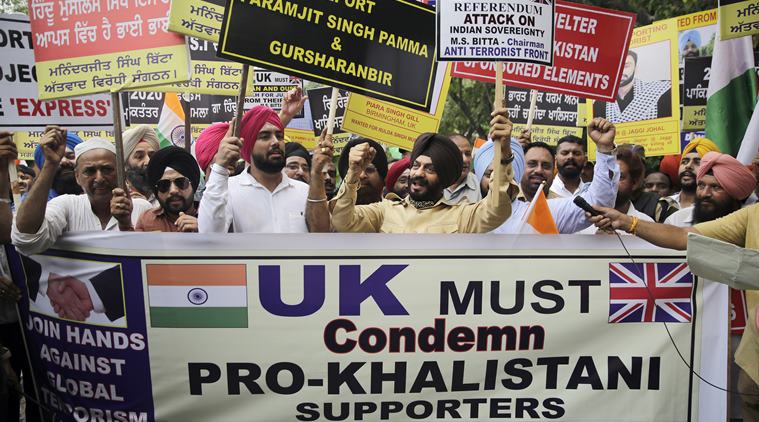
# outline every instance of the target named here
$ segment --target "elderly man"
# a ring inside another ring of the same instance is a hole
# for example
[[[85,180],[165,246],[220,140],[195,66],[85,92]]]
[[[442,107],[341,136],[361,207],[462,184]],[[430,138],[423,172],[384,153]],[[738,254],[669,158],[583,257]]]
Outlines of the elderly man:
[[[409,189],[408,184],[410,172],[410,159],[406,157],[393,163],[389,169],[387,174],[385,187],[386,189],[386,193],[393,193],[402,198],[406,197]]]
[[[98,231],[117,231],[121,227],[127,227],[134,223],[140,215],[152,206],[146,201],[141,199],[130,200],[121,189],[117,188],[116,171],[117,166],[115,148],[111,142],[103,139],[95,138],[77,145],[74,150],[75,173],[76,181],[84,189],[85,195],[61,195],[48,202],[47,195],[60,165],[66,154],[66,131],[53,127],[47,130],[40,143],[45,161],[37,180],[25,201],[20,205],[12,229],[12,242],[25,255],[40,253],[52,246],[60,235],[65,232]]]
[[[466,199],[469,203],[474,203],[478,201],[482,198],[480,190],[477,183],[477,179],[475,175],[472,171],[472,146],[469,139],[459,134],[454,134],[448,136],[456,145],[462,153],[463,167],[460,177],[450,186],[444,190],[444,196],[446,203],[453,205]]]
[[[71,194],[76,195],[83,193],[82,189],[76,182],[74,169],[75,165],[74,154],[74,148],[83,141],[75,134],[66,132],[66,144],[65,153],[61,161],[53,180],[52,186],[48,194],[48,199],[52,199],[59,195]],[[41,171],[45,162],[45,156],[39,143],[34,152],[34,161],[38,171]]]
[[[160,148],[159,144],[159,140],[154,130],[145,124],[125,131],[122,135],[122,140],[124,149],[124,153],[126,177],[129,184],[131,197],[146,199],[155,204],[156,200],[152,193],[152,188],[147,181],[147,176],[146,172],[147,166],[153,154]]]
[[[759,205],[751,205],[718,219],[685,227],[645,222],[612,209],[596,207],[603,214],[591,219],[601,228],[613,227],[638,236],[658,246],[672,249],[685,250],[688,246],[688,233],[698,234],[749,249],[759,249]],[[735,361],[741,369],[738,380],[738,391],[741,395],[743,417],[745,421],[759,421],[759,332],[756,322],[759,303],[759,292],[751,290],[746,292],[749,317],[740,345],[735,354]],[[748,196],[757,181],[748,178],[735,160],[727,155],[709,152],[701,160],[698,179],[703,181],[706,175],[713,175],[721,189],[727,188],[734,197]],[[716,185],[702,187],[715,191]]]
[[[597,163],[594,169],[595,173],[593,180],[579,195],[589,203],[607,206],[614,204],[619,177],[621,172],[613,154],[615,134],[615,127],[604,119],[596,118],[588,125],[588,133],[591,139],[596,143],[597,153]],[[571,234],[586,228],[592,224],[585,216],[584,212],[572,202],[573,197],[556,197],[546,200],[559,233]],[[515,200],[512,204],[512,217],[492,232],[499,234],[516,234],[521,232],[524,217],[530,206],[530,202]],[[543,167],[551,161],[545,155],[542,160],[537,160],[536,156],[529,154],[528,167],[522,177],[523,182],[529,179],[532,174],[543,174]],[[527,193],[532,198],[537,192],[537,187]],[[538,148],[542,156],[545,148]],[[537,162],[543,164],[538,167]]]
[[[356,202],[357,205],[365,205],[382,201],[386,178],[388,171],[387,157],[381,145],[374,140],[363,138],[356,138],[348,142],[343,149],[338,161],[338,170],[340,175],[343,180],[346,178],[349,165],[349,157],[352,149],[358,145],[367,144],[376,152],[371,160],[358,176],[359,186]]]
[[[144,212],[140,217],[135,226],[135,231],[184,232],[198,232],[197,213],[194,202],[194,195],[200,180],[200,172],[198,165],[193,156],[182,148],[170,146],[156,152],[151,159],[147,169],[147,176],[149,183],[153,188],[155,196],[159,203],[159,207]]]
[[[322,217],[320,222],[308,221],[310,214],[307,204],[309,186],[291,179],[281,171],[285,166],[284,139],[284,129],[280,118],[273,109],[263,106],[257,106],[244,114],[241,123],[241,138],[234,137],[230,126],[216,153],[200,206],[198,224],[200,233],[209,232],[224,233],[230,231],[268,233],[304,233],[319,224],[329,227],[329,219]],[[231,178],[229,169],[241,156],[248,164],[246,170]]]
[[[682,153],[678,173],[679,182],[681,187],[681,191],[669,197],[679,204],[679,208],[682,209],[689,207],[695,202],[696,196],[696,176],[702,157],[710,151],[720,152],[718,146],[711,141],[705,138],[696,138],[687,144]]]
[[[408,198],[402,199],[394,195],[380,202],[367,205],[356,205],[356,197],[360,181],[359,177],[378,152],[367,143],[356,145],[351,151],[348,171],[336,198],[336,204],[332,214],[332,224],[338,232],[429,233],[485,233],[502,224],[511,214],[511,202],[518,192],[516,185],[512,184],[513,176],[511,165],[513,157],[509,140],[512,126],[505,108],[493,111],[490,134],[492,138],[501,140],[502,161],[496,164],[501,166],[500,177],[491,181],[492,188],[499,191],[499,195],[491,195],[474,204],[465,202],[450,206],[444,202],[443,191],[461,176],[463,165],[461,152],[449,138],[438,134],[426,133],[417,138],[410,158],[412,163]]]

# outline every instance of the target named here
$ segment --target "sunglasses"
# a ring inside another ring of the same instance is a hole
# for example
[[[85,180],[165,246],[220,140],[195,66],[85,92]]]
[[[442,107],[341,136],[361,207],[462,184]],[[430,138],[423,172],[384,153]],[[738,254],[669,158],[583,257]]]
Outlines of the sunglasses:
[[[188,188],[191,184],[189,178],[185,177],[180,177],[172,180],[168,179],[162,179],[157,182],[155,186],[158,192],[163,193],[167,193],[171,188],[172,183],[180,190],[184,190]]]

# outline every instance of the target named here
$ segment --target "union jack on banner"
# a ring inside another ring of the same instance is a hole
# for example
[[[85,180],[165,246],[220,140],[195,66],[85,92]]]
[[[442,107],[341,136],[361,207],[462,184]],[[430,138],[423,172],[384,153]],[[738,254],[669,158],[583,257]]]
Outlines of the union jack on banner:
[[[609,323],[654,322],[661,322],[684,323],[691,322],[692,314],[692,307],[691,300],[693,284],[693,276],[686,263],[642,263],[638,264],[628,263],[609,263],[610,296],[609,315]]]

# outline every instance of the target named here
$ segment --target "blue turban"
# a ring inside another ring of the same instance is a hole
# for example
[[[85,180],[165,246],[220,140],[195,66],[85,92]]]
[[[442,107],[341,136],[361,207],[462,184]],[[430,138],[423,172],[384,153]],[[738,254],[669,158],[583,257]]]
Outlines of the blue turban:
[[[481,181],[488,166],[492,163],[494,156],[494,144],[492,140],[487,140],[480,148],[476,150],[474,158],[474,170],[478,183]],[[511,138],[511,147],[514,158],[512,165],[514,173],[514,178],[517,183],[520,183],[525,167],[524,151],[519,143],[515,138]]]
[[[83,142],[81,138],[71,132],[67,132],[66,144],[67,148],[70,148],[73,152],[75,146]],[[38,168],[42,169],[44,162],[44,156],[41,150],[41,146],[38,144],[34,152],[34,160]]]

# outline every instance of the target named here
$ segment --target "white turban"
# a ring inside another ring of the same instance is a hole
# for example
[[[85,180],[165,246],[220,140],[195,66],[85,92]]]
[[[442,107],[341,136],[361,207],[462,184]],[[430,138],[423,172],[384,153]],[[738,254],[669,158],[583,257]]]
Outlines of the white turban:
[[[126,163],[128,159],[133,152],[140,141],[144,141],[148,143],[157,151],[160,149],[159,141],[154,129],[146,125],[141,125],[123,132],[122,137],[124,152],[124,163]]]
[[[115,155],[116,153],[116,148],[112,142],[102,138],[92,138],[84,142],[77,144],[74,149],[75,157],[76,161],[80,156],[89,151],[97,149],[104,149],[111,152]]]

